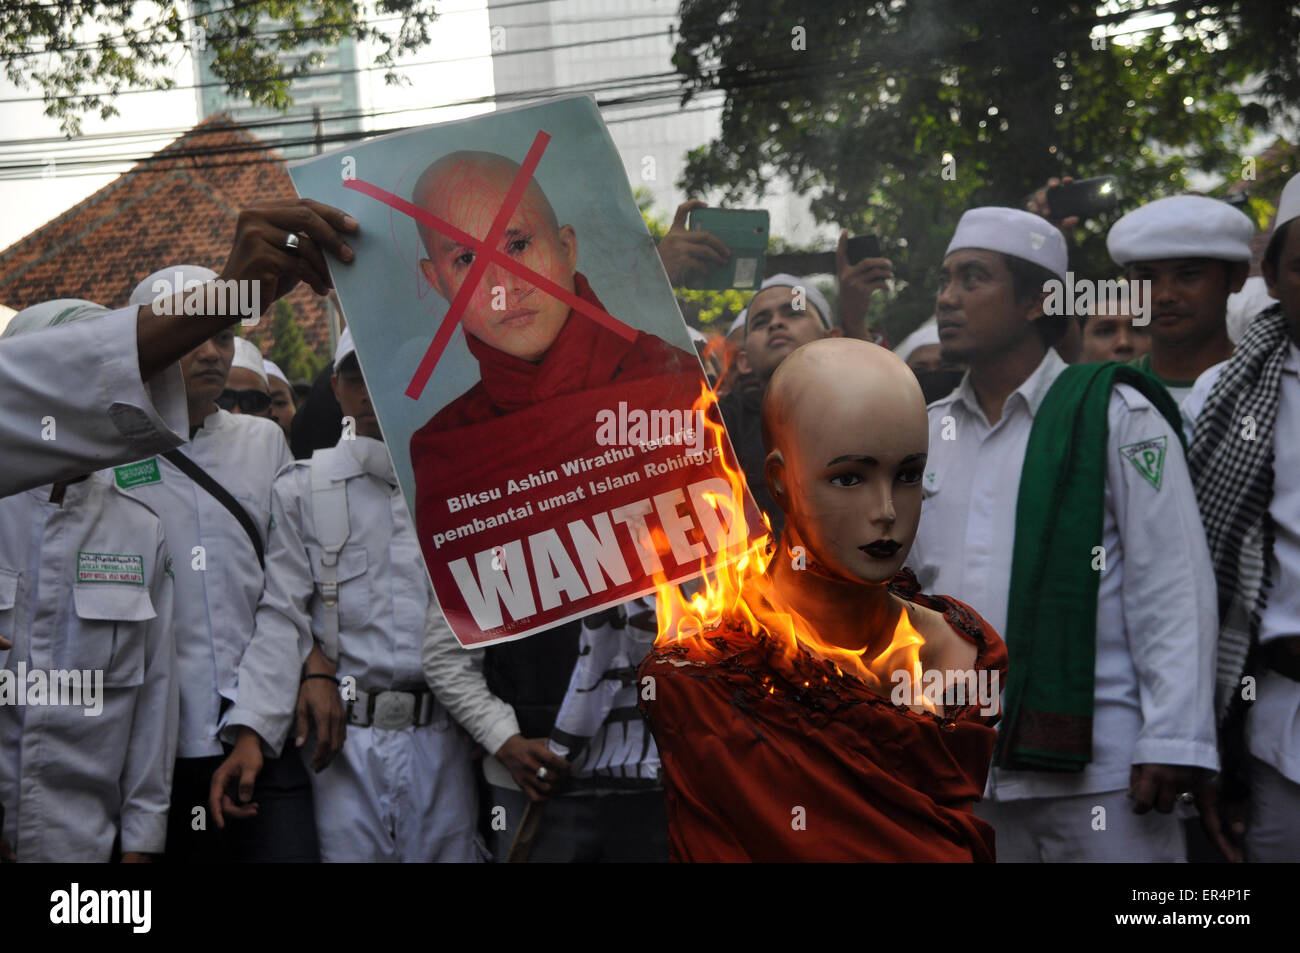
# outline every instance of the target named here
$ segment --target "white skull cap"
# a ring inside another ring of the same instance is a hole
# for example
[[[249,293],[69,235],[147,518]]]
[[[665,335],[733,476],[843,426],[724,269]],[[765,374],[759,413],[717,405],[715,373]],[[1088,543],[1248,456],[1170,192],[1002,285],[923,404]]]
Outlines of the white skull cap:
[[[1001,253],[1037,264],[1065,281],[1068,268],[1068,252],[1064,237],[1056,227],[1042,217],[1026,211],[1011,208],[991,206],[971,209],[963,214],[945,253],[945,257],[955,251],[965,249],[977,249]]]
[[[159,297],[170,296],[184,290],[195,283],[202,284],[217,277],[217,272],[205,267],[196,265],[177,265],[166,267],[155,272],[140,282],[132,292],[128,304],[138,306],[150,304]]]
[[[260,376],[265,384],[269,387],[264,360],[256,345],[243,337],[234,337],[235,348],[232,368],[243,368],[254,372]]]
[[[1124,215],[1111,228],[1107,237],[1107,247],[1113,261],[1123,268],[1134,262],[1184,258],[1203,258],[1237,262],[1249,261],[1252,257],[1251,242],[1256,229],[1248,216],[1225,202],[1204,196],[1180,195],[1152,201]]]

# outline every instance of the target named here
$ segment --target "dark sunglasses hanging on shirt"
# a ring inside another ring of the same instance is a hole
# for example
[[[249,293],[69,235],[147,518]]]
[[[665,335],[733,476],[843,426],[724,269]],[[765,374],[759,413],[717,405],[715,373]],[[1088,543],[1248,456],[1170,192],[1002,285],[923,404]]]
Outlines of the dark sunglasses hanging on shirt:
[[[253,389],[240,390],[226,389],[216,399],[217,406],[226,411],[233,410],[237,404],[241,413],[248,414],[260,414],[265,413],[271,408],[272,398],[267,393]]]

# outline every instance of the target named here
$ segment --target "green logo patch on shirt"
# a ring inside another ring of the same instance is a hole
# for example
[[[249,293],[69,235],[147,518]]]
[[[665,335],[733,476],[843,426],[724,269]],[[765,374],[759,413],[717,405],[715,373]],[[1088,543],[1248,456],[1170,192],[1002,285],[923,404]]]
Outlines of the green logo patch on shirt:
[[[1142,476],[1158,491],[1161,487],[1163,472],[1163,465],[1166,455],[1167,437],[1161,436],[1125,446],[1119,448],[1122,455],[1129,460]]]
[[[161,473],[157,458],[152,459],[114,468],[114,473],[117,486],[124,490],[147,484],[161,482]]]
[[[77,583],[124,583],[145,586],[143,559],[142,555],[78,552]]]

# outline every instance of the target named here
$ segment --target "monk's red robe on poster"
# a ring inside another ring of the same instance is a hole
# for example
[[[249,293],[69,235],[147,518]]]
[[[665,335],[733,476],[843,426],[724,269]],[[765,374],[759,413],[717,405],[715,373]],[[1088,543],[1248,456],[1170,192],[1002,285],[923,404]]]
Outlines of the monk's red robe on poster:
[[[663,762],[671,859],[681,862],[745,861],[990,862],[995,859],[994,830],[971,812],[971,804],[982,796],[994,744],[996,715],[981,715],[978,703],[936,715],[899,708],[851,675],[836,675],[831,664],[801,649],[795,659],[771,638],[750,636],[743,626],[723,626],[705,648],[687,643],[659,645],[640,666],[639,677],[654,677],[654,699],[640,702],[651,723]],[[942,612],[952,628],[978,648],[974,669],[1005,673],[1007,660],[1004,642],[972,609],[953,599],[920,595],[911,579],[900,575],[893,585],[902,597]]]
[[[656,568],[675,581],[697,573],[701,557],[712,556],[716,525],[726,525],[725,511],[704,512],[707,492],[730,497],[715,440],[710,434],[697,458],[681,442],[651,448],[597,445],[596,413],[603,410],[623,415],[660,410],[690,414],[706,382],[697,357],[641,331],[630,341],[573,310],[542,362],[535,364],[507,355],[467,335],[469,349],[479,363],[481,380],[412,435],[410,450],[416,485],[416,524],[422,551],[443,612],[462,643],[477,644],[527,634],[651,591]],[[585,300],[602,307],[583,275],[575,274],[576,293]],[[756,507],[746,496],[747,525],[755,535],[764,532]],[[730,446],[723,440],[727,461],[734,467]],[[714,406],[709,419],[721,423]]]

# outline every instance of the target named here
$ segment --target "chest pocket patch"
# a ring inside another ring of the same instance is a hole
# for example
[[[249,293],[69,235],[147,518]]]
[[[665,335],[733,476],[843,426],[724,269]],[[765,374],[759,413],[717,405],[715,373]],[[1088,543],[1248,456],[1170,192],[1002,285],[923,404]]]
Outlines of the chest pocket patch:
[[[368,552],[361,546],[345,546],[340,553],[337,574],[339,590],[339,618],[341,630],[362,625],[370,615],[370,585],[368,575]],[[323,577],[319,553],[312,553],[314,579],[318,584]]]
[[[143,684],[146,623],[157,617],[147,588],[123,585],[79,584],[74,587],[76,629],[65,648],[61,667],[103,670],[105,687],[127,687]]]

